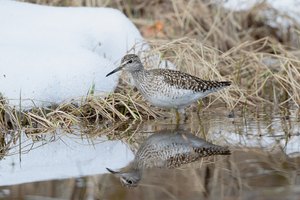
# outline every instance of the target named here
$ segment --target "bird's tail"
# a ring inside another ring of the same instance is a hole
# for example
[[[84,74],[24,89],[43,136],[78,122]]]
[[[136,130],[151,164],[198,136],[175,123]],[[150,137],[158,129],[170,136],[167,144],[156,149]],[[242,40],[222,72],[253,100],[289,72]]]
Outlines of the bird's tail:
[[[227,87],[231,85],[233,83],[229,81],[215,81],[211,84],[213,85],[212,88],[213,88],[217,91],[225,87]]]
[[[195,150],[196,153],[198,153],[200,157],[203,157],[215,155],[230,155],[231,153],[231,152],[228,147],[223,147],[215,145],[213,146],[197,148]]]
[[[216,83],[221,87],[224,87],[229,86],[233,83],[230,81],[221,81]]]
[[[232,83],[229,81],[206,81],[205,84],[205,88],[204,92],[208,92],[207,94],[214,92],[216,92],[222,89],[231,85]]]

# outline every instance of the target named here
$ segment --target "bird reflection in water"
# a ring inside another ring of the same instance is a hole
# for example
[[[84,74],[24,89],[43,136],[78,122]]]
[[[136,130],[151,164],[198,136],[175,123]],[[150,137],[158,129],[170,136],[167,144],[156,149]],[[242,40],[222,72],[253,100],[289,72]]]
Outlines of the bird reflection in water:
[[[122,184],[127,187],[136,187],[141,179],[143,169],[156,168],[165,168],[170,169],[178,167],[182,165],[194,162],[204,157],[215,155],[230,155],[230,150],[226,147],[222,147],[208,142],[192,134],[186,133],[177,132],[175,133],[171,132],[155,133],[149,137],[142,143],[137,152],[133,161],[131,162],[125,167],[117,171],[107,168],[108,171],[115,175],[119,177]]]

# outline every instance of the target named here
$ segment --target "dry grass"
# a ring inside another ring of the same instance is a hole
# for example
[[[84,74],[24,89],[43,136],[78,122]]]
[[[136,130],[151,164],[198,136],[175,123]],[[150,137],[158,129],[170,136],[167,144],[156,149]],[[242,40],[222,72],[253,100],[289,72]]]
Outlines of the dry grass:
[[[274,20],[279,13],[264,3],[258,4],[248,11],[238,12],[229,11],[208,1],[177,0],[163,1],[155,0],[151,1],[137,0],[126,1],[96,0],[27,0],[35,3],[59,6],[108,6],[122,10],[137,26],[151,46],[151,51],[144,53],[145,57],[158,54],[162,60],[170,60],[181,70],[205,79],[230,80],[234,83],[230,88],[203,100],[203,104],[206,109],[217,102],[221,102],[229,110],[242,107],[250,110],[262,105],[284,107],[289,104],[299,105],[300,101],[300,30],[299,25],[287,16],[280,16],[292,22],[288,27],[271,27],[267,21]],[[289,158],[283,153],[272,155],[267,154],[262,150],[245,149],[234,151],[230,158],[210,163],[204,163],[201,168],[187,171],[175,171],[165,177],[155,174],[146,175],[144,186],[129,192],[122,188],[118,187],[119,181],[106,175],[94,181],[96,198],[107,196],[123,195],[128,193],[128,199],[133,199],[144,194],[155,197],[174,197],[168,194],[203,196],[208,199],[231,199],[237,197],[244,199],[263,198],[268,199],[285,198],[289,195],[299,195],[299,189],[297,185],[299,170],[299,158]],[[80,126],[82,134],[94,136],[103,135],[115,138],[130,133],[126,139],[130,141],[143,141],[135,138],[138,128],[131,126],[139,126],[139,121],[143,120],[161,118],[169,113],[147,104],[138,92],[128,84],[128,80],[123,76],[117,90],[106,98],[90,95],[86,97],[86,101],[79,106],[70,102],[49,108],[36,108],[29,111],[17,110],[9,106],[5,98],[0,98],[0,133],[0,160],[5,155],[12,142],[17,143],[21,130],[29,136],[34,137],[43,133],[48,133],[59,128],[71,133],[75,126]],[[209,125],[202,130],[198,127],[202,122],[196,121],[197,125],[192,132],[207,133]],[[9,142],[4,138],[13,131],[15,136]],[[191,192],[181,191],[187,186],[195,186],[190,188]],[[281,192],[298,189],[292,193],[288,194]],[[128,120],[137,120],[136,124],[128,123]],[[239,133],[246,134],[243,125]],[[161,182],[161,178],[167,177],[169,181]],[[52,188],[60,185],[54,182]],[[268,174],[269,171],[276,172],[275,174]],[[175,188],[173,183],[179,183]],[[292,188],[287,190],[287,184]],[[166,186],[164,190],[157,189]],[[263,13],[269,12],[268,17]],[[262,170],[267,173],[261,175]],[[149,68],[157,66],[145,66]]]
[[[131,90],[128,86],[123,86],[121,92],[112,93],[106,98],[94,96],[87,96],[86,100],[79,106],[71,102],[47,108],[36,108],[26,111],[20,111],[10,107],[4,99],[0,102],[0,127],[3,132],[6,132],[12,129],[15,130],[19,130],[23,129],[26,133],[31,134],[51,131],[53,129],[62,128],[70,133],[72,126],[80,124],[87,126],[90,124],[97,124],[102,121],[109,121],[114,122],[119,121],[125,121],[129,119],[136,119],[140,120],[158,118],[161,114],[161,112],[152,108],[147,104],[145,104],[140,94]]]
[[[79,106],[70,102],[56,106],[45,108],[35,108],[26,111],[22,110],[17,110],[8,105],[5,99],[0,99],[0,160],[8,151],[12,143],[20,142],[21,132],[25,132],[27,136],[35,140],[45,133],[53,133],[58,129],[60,129],[67,133],[73,133],[76,127],[80,127],[80,133],[95,137],[101,135],[106,135],[110,138],[118,138],[118,135],[111,134],[116,131],[121,135],[125,134],[131,126],[124,130],[124,123],[129,119],[139,120],[148,119],[154,119],[162,116],[162,112],[145,103],[140,94],[131,90],[128,86],[122,86],[122,90],[112,94],[105,98],[94,96],[87,96],[86,100]]]
[[[169,60],[181,70],[205,79],[230,80],[235,84],[228,89],[204,101],[207,108],[216,101],[224,102],[227,108],[231,110],[240,105],[246,105],[254,108],[260,104],[269,104],[275,106],[283,106],[287,103],[300,104],[300,62],[299,58],[300,52],[299,25],[287,16],[281,15],[283,19],[289,20],[290,24],[288,27],[273,27],[268,24],[280,14],[264,3],[258,4],[248,11],[238,12],[232,12],[208,1],[193,1],[189,0],[169,1],[144,1],[140,0],[126,1],[94,0],[58,0],[54,1],[40,0],[34,0],[30,2],[60,6],[103,6],[114,7],[123,11],[138,27],[153,49],[145,55],[160,55],[160,59]],[[80,106],[76,106],[71,103],[64,104],[50,109],[34,109],[29,112],[14,110],[3,99],[0,104],[0,130],[4,132],[23,129],[29,133],[45,132],[57,128],[69,129],[72,125],[80,123],[86,124],[104,121],[123,121],[129,119],[147,119],[161,117],[164,113],[157,108],[151,107],[144,101],[139,93],[126,84],[120,84],[118,90],[106,98],[91,96]]]

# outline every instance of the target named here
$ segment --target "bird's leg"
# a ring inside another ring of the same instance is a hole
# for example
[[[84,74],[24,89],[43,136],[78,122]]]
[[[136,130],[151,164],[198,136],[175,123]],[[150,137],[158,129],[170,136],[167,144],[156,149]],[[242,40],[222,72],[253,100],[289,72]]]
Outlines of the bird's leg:
[[[199,116],[199,114],[202,109],[203,103],[200,99],[198,102],[198,108],[197,113]]]
[[[185,117],[185,109],[183,108],[176,108],[176,124],[179,125],[181,119],[181,115],[184,115]]]
[[[178,109],[176,109],[176,125],[179,125],[180,121],[180,114]]]
[[[186,123],[188,119],[188,113],[187,115],[186,110],[183,109],[183,123]]]

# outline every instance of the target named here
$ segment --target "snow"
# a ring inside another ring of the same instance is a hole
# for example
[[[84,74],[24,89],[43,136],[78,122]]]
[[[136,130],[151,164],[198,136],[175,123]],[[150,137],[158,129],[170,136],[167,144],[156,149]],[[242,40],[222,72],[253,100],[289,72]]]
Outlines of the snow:
[[[105,173],[107,173],[106,167],[114,169],[120,168],[128,164],[134,157],[132,152],[129,147],[120,141],[108,141],[104,138],[99,138],[90,140],[79,136],[59,133],[54,139],[47,138],[42,141],[34,142],[30,139],[26,138],[25,134],[22,134],[22,143],[21,147],[22,153],[20,156],[18,141],[13,148],[9,150],[8,155],[2,160],[0,160],[0,186],[7,185],[11,185],[39,181],[53,179],[60,179]]]
[[[96,95],[104,95],[114,90],[117,84],[119,73],[106,78],[105,75],[119,65],[121,58],[131,49],[135,46],[134,52],[137,52],[148,47],[144,45],[140,45],[144,40],[137,29],[129,19],[119,11],[111,8],[77,8],[73,7],[67,8],[44,6],[12,1],[0,1],[0,22],[1,26],[0,37],[0,92],[4,97],[8,98],[11,105],[18,106],[21,98],[21,104],[22,108],[29,108],[33,106],[44,106],[54,103],[59,103],[73,99],[80,100],[87,95],[90,88],[95,84]]]
[[[287,15],[293,18],[299,22],[300,24],[300,17],[299,13],[300,5],[300,0],[265,0],[266,4],[267,3],[277,10],[283,15]],[[262,0],[228,0],[223,3],[225,8],[228,8],[234,10],[247,10],[254,6],[256,3],[263,2]],[[281,18],[277,19],[280,20],[280,19]]]
[[[95,95],[104,96],[114,90],[117,84],[120,73],[105,77],[107,73],[118,66],[122,57],[127,53],[138,53],[150,47],[144,41],[140,33],[130,20],[119,11],[111,8],[53,7],[13,1],[0,1],[0,22],[1,26],[0,37],[0,93],[9,100],[10,105],[21,106],[26,109],[35,106],[45,106],[55,103],[60,103],[74,99],[78,102],[84,99],[90,89],[95,85]],[[300,6],[300,0],[268,0],[266,1],[281,13],[286,14],[300,22],[299,10]],[[223,5],[227,8],[235,10],[247,10],[260,0],[226,0]],[[290,23],[279,17],[269,23],[275,27],[279,24]],[[157,66],[159,59],[155,58],[153,66]],[[177,68],[171,63],[167,63],[172,69]]]

